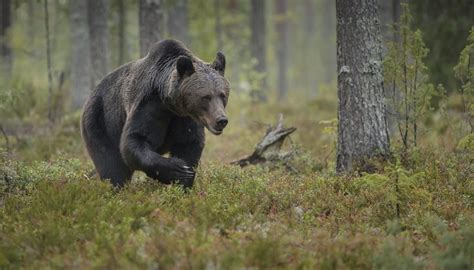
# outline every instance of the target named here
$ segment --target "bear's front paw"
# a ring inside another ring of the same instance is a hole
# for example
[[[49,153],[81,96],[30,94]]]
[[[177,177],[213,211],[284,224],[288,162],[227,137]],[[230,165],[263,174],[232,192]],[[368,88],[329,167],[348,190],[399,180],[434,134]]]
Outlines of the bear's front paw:
[[[162,182],[167,184],[171,183],[175,181],[180,184],[187,188],[191,187],[193,183],[195,175],[193,168],[189,167],[186,162],[180,159],[174,158],[170,158],[168,166],[156,172],[158,179]]]

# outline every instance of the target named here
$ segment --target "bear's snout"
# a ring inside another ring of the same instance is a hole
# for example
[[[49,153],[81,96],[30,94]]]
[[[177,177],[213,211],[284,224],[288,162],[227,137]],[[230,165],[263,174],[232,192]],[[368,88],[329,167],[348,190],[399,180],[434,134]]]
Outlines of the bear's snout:
[[[228,120],[227,117],[223,116],[221,117],[219,117],[216,122],[216,129],[220,131],[224,129],[227,125],[228,124]]]

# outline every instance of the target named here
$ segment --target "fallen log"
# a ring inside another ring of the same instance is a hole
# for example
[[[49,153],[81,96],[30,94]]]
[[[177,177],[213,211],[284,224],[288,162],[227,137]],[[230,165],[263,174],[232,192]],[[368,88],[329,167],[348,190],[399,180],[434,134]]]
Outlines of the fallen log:
[[[267,129],[266,133],[259,143],[257,144],[253,153],[252,154],[238,160],[230,162],[234,165],[238,165],[241,167],[263,163],[270,163],[283,162],[289,169],[294,170],[294,168],[286,162],[290,159],[294,152],[293,150],[287,151],[282,151],[281,149],[286,138],[296,130],[295,126],[287,128],[283,127],[283,116],[284,115],[280,114],[277,124],[273,127],[271,126]]]

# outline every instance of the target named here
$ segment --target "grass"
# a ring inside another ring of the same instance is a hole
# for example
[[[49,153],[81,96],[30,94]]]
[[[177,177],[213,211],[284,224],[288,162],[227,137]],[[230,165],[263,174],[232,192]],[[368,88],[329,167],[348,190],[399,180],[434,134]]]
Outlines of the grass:
[[[472,269],[474,265],[474,214],[472,210],[474,190],[474,156],[467,136],[456,150],[457,141],[434,149],[434,140],[449,142],[445,135],[428,136],[419,148],[412,149],[402,165],[395,149],[395,160],[384,165],[378,173],[355,176],[338,176],[333,173],[335,136],[333,125],[335,102],[330,97],[304,103],[294,101],[285,106],[252,104],[236,94],[229,107],[230,126],[221,137],[209,137],[194,189],[187,193],[175,186],[165,186],[147,179],[143,174],[137,174],[133,182],[121,190],[115,190],[109,183],[100,181],[90,174],[93,168],[82,147],[77,130],[78,115],[67,116],[50,134],[25,136],[17,142],[13,139],[11,152],[2,156],[0,166],[0,269],[76,268],[81,269],[238,269],[244,268],[263,269]],[[288,172],[283,168],[251,167],[243,169],[227,164],[233,160],[250,153],[269,123],[276,121],[278,112],[283,112],[287,124],[299,128],[291,139],[299,154],[294,163],[299,173]]]

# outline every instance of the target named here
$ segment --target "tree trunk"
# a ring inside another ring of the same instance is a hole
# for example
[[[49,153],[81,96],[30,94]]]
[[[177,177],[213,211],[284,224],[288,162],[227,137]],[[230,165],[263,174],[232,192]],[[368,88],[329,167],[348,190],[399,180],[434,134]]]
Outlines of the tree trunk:
[[[302,75],[304,88],[309,97],[313,97],[317,94],[318,84],[318,78],[314,75],[317,71],[315,68],[315,64],[319,59],[316,58],[317,53],[315,49],[317,43],[316,22],[316,12],[317,8],[316,8],[314,0],[305,0],[303,8],[304,8],[304,16],[302,16],[303,25],[303,29],[305,37],[302,44],[303,66],[305,71]]]
[[[389,154],[389,138],[385,116],[385,109],[383,87],[382,62],[382,46],[378,12],[377,0],[362,0],[355,4],[350,0],[336,0],[337,22],[337,53],[338,75],[338,95],[339,99],[338,112],[338,132],[337,163],[336,168],[337,172],[348,172],[355,169],[364,170],[370,170],[370,159],[377,157],[386,158]]]
[[[27,25],[28,42],[30,42],[30,44],[33,44],[34,40],[35,30],[35,4],[35,0],[28,0],[27,5],[27,19],[28,27]]]
[[[91,86],[90,67],[91,67],[90,60],[90,51],[89,32],[87,14],[87,1],[70,0],[69,3],[70,11],[71,29],[72,41],[71,39],[72,49],[71,77],[72,105],[73,109],[81,108],[90,90]]]
[[[50,38],[49,21],[49,17],[48,0],[44,0],[44,14],[45,22],[44,20],[45,26],[45,39],[47,64],[48,84],[48,118],[50,122],[54,122],[52,103],[53,105],[52,97],[53,99],[52,76],[52,62],[51,51]]]
[[[277,48],[278,74],[277,86],[278,90],[278,101],[281,101],[285,99],[288,91],[287,68],[288,70],[288,50],[289,44],[288,35],[288,31],[287,12],[288,4],[287,0],[276,0],[276,21],[277,43]]]
[[[393,30],[397,30],[401,13],[401,1],[399,0],[392,0],[392,24],[393,22],[395,29]],[[399,41],[399,37],[397,31],[394,31],[393,36],[393,40],[394,42],[398,42]]]
[[[12,22],[11,13],[11,0],[0,0],[0,12],[1,16],[0,21],[0,58],[3,64],[1,66],[2,70],[1,74],[8,78],[11,72],[12,62],[12,52],[8,36],[8,31],[10,27]]]
[[[162,4],[161,0],[140,0],[139,5],[139,23],[140,45],[140,54],[142,57],[146,55],[153,44],[159,41],[163,36],[163,19]]]
[[[216,34],[217,50],[219,51],[223,50],[223,34],[222,25],[221,14],[222,10],[221,5],[221,0],[214,0],[215,14],[215,28]]]
[[[267,73],[266,66],[266,29],[265,6],[266,0],[251,0],[251,17],[250,15],[251,37],[250,43],[251,53],[252,57],[256,59],[257,63],[255,67],[255,70],[260,73]],[[265,76],[262,80],[262,88],[266,90],[266,79]]]
[[[123,64],[126,58],[126,49],[125,51],[126,45],[125,35],[126,15],[124,3],[124,0],[118,0],[117,4],[118,8],[118,65],[119,65]]]
[[[190,41],[188,31],[188,0],[177,0],[172,3],[169,10],[167,21],[168,28],[170,36],[175,39],[179,40],[185,44],[188,45]]]
[[[88,16],[90,40],[90,53],[92,69],[91,68],[92,78],[92,83],[94,86],[107,74],[108,68],[108,33],[107,20],[108,0],[88,0]]]

